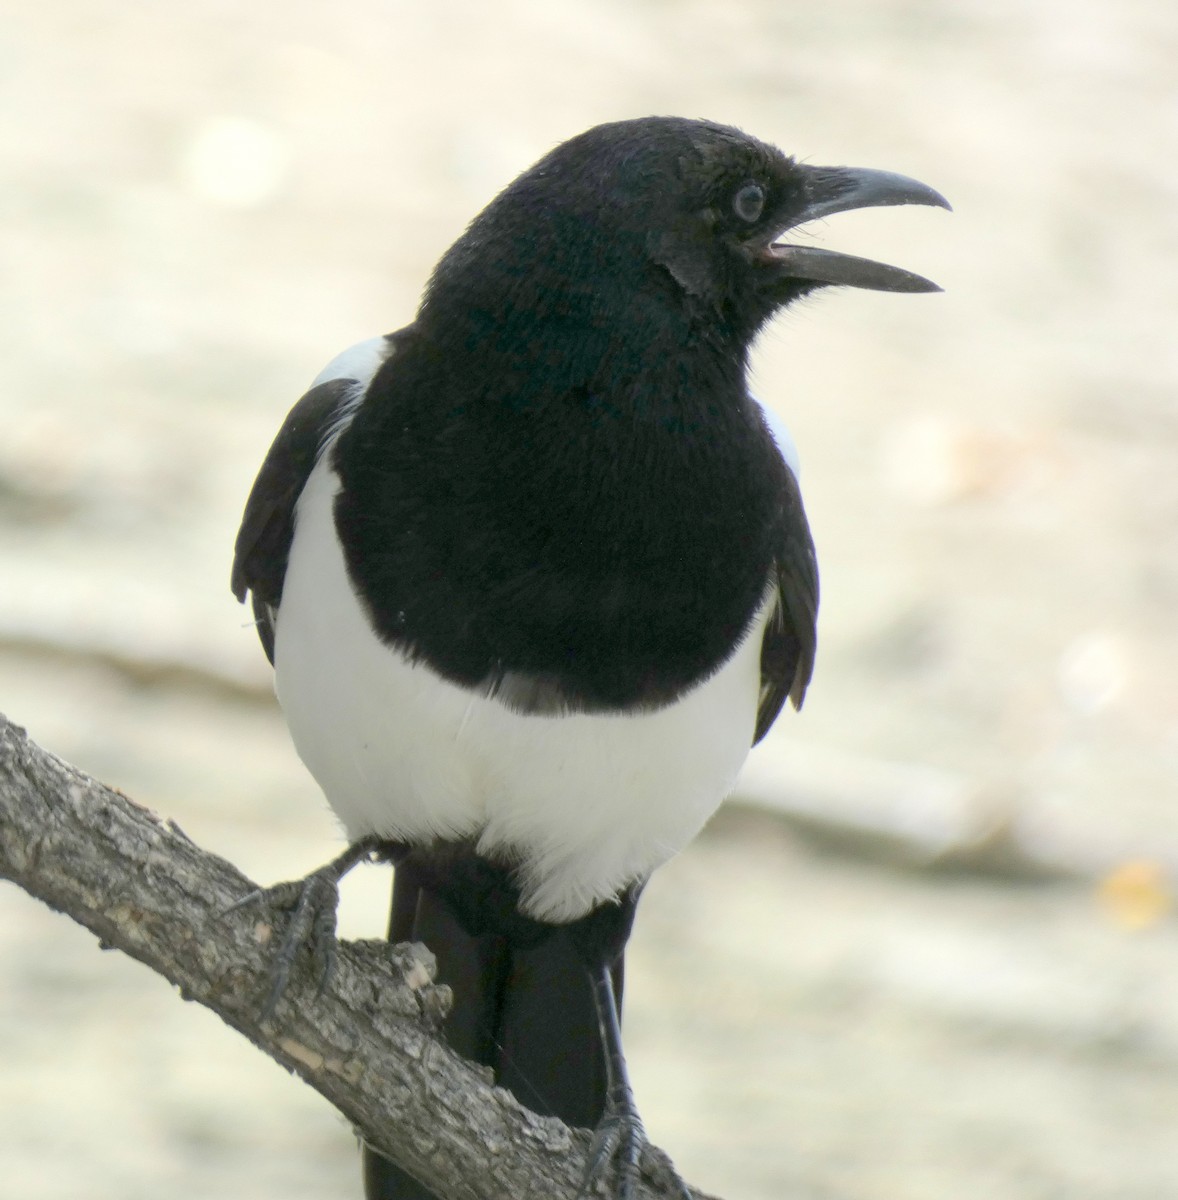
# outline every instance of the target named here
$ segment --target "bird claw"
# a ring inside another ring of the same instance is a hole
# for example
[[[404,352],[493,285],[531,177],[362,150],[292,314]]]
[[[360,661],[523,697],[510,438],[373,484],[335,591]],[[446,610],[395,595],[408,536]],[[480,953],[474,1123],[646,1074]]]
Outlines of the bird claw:
[[[220,916],[257,903],[272,911],[290,911],[290,916],[274,961],[269,992],[259,1014],[260,1023],[271,1021],[287,988],[296,958],[303,946],[310,950],[319,968],[319,980],[316,995],[323,996],[333,978],[338,958],[338,941],[336,933],[336,917],[339,900],[339,882],[346,873],[371,851],[367,843],[356,843],[331,862],[312,872],[302,880],[288,881],[255,890],[223,910]]]
[[[625,1107],[610,1107],[596,1128],[577,1200],[586,1200],[595,1195],[607,1195],[613,1200],[632,1200],[638,1180],[643,1176],[664,1185],[664,1190],[677,1192],[681,1200],[694,1200],[693,1194],[677,1173],[667,1157],[650,1144],[637,1112]]]
[[[321,995],[326,989],[334,972],[337,955],[335,919],[339,896],[335,879],[321,869],[300,881],[290,881],[254,891],[225,910],[224,914],[256,903],[273,911],[290,911],[290,916],[273,964],[270,989],[258,1016],[262,1023],[270,1022],[287,988],[296,957],[304,946],[310,949],[319,966],[319,982],[317,994]]]

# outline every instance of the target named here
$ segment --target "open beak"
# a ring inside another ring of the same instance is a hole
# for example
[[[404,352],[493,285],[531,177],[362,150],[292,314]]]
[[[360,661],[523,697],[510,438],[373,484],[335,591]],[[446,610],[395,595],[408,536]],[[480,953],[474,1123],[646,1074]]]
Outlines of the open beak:
[[[843,211],[869,207],[917,204],[952,209],[947,200],[931,187],[905,176],[880,170],[799,165],[805,182],[806,203],[800,214],[796,214],[790,222],[790,228]],[[762,261],[777,268],[778,276],[832,285],[843,285],[876,290],[900,292],[934,292],[942,290],[937,284],[906,270],[855,256],[812,246],[802,246],[776,241],[764,248]]]

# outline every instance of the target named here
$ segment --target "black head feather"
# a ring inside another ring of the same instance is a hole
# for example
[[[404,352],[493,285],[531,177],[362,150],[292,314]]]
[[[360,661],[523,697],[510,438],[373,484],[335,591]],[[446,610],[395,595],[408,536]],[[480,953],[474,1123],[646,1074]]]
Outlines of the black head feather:
[[[763,290],[749,245],[765,245],[805,207],[805,170],[776,148],[728,126],[679,118],[650,117],[598,126],[557,146],[488,205],[440,262],[428,286],[420,318],[427,325],[436,312],[449,319],[455,309],[470,307],[510,320],[513,315],[527,319],[538,309],[571,320],[633,319],[636,294],[647,309],[664,309],[664,318],[678,322],[695,315],[722,322],[722,334],[744,343],[777,307],[814,286],[800,281],[793,293]],[[742,218],[733,206],[737,195],[751,182],[763,190],[765,203],[754,221]]]

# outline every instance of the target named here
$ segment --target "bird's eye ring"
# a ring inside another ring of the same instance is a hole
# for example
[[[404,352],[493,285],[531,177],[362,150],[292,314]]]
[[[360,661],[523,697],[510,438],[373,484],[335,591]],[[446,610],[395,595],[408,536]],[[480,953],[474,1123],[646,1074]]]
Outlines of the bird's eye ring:
[[[758,220],[763,211],[765,202],[765,193],[763,188],[758,184],[750,182],[741,186],[733,197],[732,206],[734,213],[745,222],[752,223]]]

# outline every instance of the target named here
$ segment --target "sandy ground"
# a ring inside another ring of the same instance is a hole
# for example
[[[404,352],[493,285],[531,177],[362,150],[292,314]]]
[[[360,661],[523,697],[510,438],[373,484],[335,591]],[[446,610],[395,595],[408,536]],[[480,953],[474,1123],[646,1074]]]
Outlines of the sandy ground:
[[[728,1197],[860,1200],[1159,1200],[1178,1195],[1178,931],[1169,897],[1178,863],[1178,632],[1178,338],[1178,8],[1164,0],[836,4],[611,2],[256,4],[3,0],[0,10],[0,706],[49,747],[161,811],[262,881],[300,874],[335,850],[339,835],[289,747],[253,634],[226,591],[229,552],[246,489],[282,414],[339,348],[408,321],[429,266],[480,204],[554,142],[600,120],[660,111],[727,119],[810,159],[893,168],[934,183],[958,210],[846,213],[815,232],[823,243],[901,263],[945,284],[943,297],[828,296],[781,321],[758,347],[755,385],[795,430],[825,584],[818,676],[803,717],[782,722],[769,753],[815,750],[867,793],[881,761],[959,778],[996,823],[1068,858],[1066,881],[890,867],[800,836],[777,820],[734,809],[652,884],[634,945],[626,1024],[647,1125],[692,1181]],[[357,1196],[351,1134],[319,1099],[150,975],[9,888],[0,893],[0,1191],[17,1200]],[[345,931],[378,932],[388,880],[375,869],[347,885]]]

